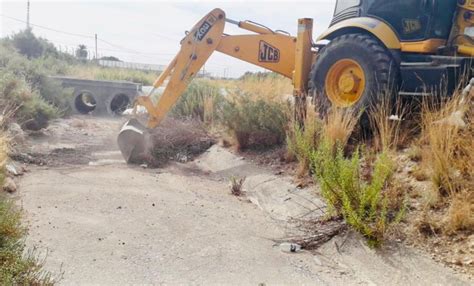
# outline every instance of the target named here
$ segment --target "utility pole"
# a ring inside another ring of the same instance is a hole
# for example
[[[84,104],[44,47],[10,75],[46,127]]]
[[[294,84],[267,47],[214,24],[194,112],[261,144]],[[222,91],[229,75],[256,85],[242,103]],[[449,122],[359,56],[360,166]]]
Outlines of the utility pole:
[[[95,59],[98,60],[98,56],[97,43],[97,34],[95,34]]]
[[[30,28],[30,1],[28,0],[27,3],[27,22],[26,20],[27,27],[26,27],[28,31]]]
[[[227,67],[225,67],[223,71],[223,75],[224,79],[227,78]]]

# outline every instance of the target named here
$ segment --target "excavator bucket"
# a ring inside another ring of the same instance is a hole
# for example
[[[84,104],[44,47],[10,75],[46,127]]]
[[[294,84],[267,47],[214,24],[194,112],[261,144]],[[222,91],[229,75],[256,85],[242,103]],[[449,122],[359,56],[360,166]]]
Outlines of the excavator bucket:
[[[127,163],[142,163],[147,156],[151,145],[150,142],[150,135],[146,127],[141,124],[136,118],[132,118],[125,123],[119,133],[117,140],[118,145],[123,157]]]

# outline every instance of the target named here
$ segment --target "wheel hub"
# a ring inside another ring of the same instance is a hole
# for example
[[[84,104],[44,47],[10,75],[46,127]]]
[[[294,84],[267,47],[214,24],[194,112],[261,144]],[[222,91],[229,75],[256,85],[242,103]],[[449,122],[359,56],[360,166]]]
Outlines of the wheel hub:
[[[361,66],[355,61],[351,59],[342,59],[333,64],[326,75],[325,87],[327,96],[333,104],[339,107],[348,107],[354,105],[361,98],[365,88],[365,75]]]
[[[346,72],[340,77],[339,82],[339,90],[343,92],[344,93],[356,93],[359,88],[360,78],[359,78],[351,72]]]

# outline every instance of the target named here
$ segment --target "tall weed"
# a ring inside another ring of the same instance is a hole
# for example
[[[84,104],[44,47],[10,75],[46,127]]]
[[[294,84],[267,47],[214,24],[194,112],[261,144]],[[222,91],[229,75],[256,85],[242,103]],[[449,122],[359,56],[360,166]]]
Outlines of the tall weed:
[[[334,146],[327,139],[319,145],[317,150],[312,153],[312,169],[316,180],[320,183],[322,195],[325,199],[334,215],[342,215],[349,225],[366,237],[370,246],[379,246],[383,241],[385,233],[390,226],[400,221],[403,214],[403,206],[390,207],[388,189],[392,187],[392,176],[394,169],[393,163],[387,153],[379,154],[373,166],[370,180],[364,180],[361,176],[361,159],[358,149],[350,158],[346,158],[341,143]]]
[[[313,108],[309,108],[304,123],[304,128],[295,122],[292,121],[287,134],[286,140],[287,146],[287,150],[290,155],[295,156],[298,162],[298,169],[297,173],[298,177],[302,177],[307,176],[309,172],[311,152],[317,148],[321,135],[323,127],[322,121],[316,113]]]

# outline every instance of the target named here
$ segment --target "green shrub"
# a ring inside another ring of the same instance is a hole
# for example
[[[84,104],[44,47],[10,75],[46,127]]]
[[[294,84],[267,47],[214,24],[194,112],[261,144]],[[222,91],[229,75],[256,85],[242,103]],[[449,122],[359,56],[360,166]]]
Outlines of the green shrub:
[[[70,69],[70,65],[77,64],[76,59],[69,59],[66,53],[66,57],[61,56],[62,54],[57,57],[47,56],[36,59],[31,60],[31,63],[36,66],[36,68],[43,71],[44,75],[48,74],[49,75],[66,75]]]
[[[180,118],[195,118],[207,123],[211,123],[215,121],[218,115],[221,111],[224,99],[220,91],[220,88],[216,85],[207,80],[193,80],[187,89],[182,95],[170,113],[175,117]]]
[[[335,148],[325,140],[312,155],[312,168],[316,180],[320,183],[322,195],[325,199],[331,212],[336,215],[342,215],[348,224],[367,238],[370,246],[378,246],[383,241],[386,231],[390,225],[399,222],[403,214],[403,207],[390,205],[391,195],[390,188],[394,187],[392,183],[393,163],[387,153],[380,153],[371,168],[371,180],[363,180],[361,176],[361,160],[358,150],[349,158],[345,158],[343,148],[339,146]]]
[[[72,101],[73,95],[73,88],[63,88],[61,83],[51,78],[46,77],[42,79],[42,83],[39,89],[40,94],[42,99],[57,109],[60,115],[68,115],[71,111],[70,102]]]
[[[44,128],[47,124],[48,120],[68,112],[69,108],[69,101],[72,96],[72,91],[62,88],[62,86],[46,75],[52,73],[64,72],[64,63],[57,59],[51,57],[39,58],[33,60],[29,60],[17,53],[8,43],[2,42],[0,47],[5,48],[0,50],[0,86],[1,96],[0,108],[5,107],[7,105],[19,107],[14,117],[20,124],[26,124],[33,129]]]
[[[41,84],[41,80],[45,75],[44,73],[38,65],[33,64],[33,62],[22,56],[7,46],[5,45],[0,45],[0,72],[4,73],[8,72],[13,74],[17,77],[25,79],[28,84],[34,89],[38,88]]]
[[[4,108],[8,106],[15,109],[14,119],[28,129],[38,130],[47,126],[48,121],[59,116],[59,112],[57,108],[45,101],[37,91],[32,90],[25,80],[16,76],[12,73],[0,71],[0,107]]]
[[[232,133],[236,140],[239,148],[255,147],[253,148],[266,147],[281,144],[285,139],[287,126],[289,119],[289,103],[283,103],[271,101],[267,101],[262,99],[252,100],[245,96],[241,97],[236,97],[235,100],[226,100],[223,106],[221,120],[222,124]]]

